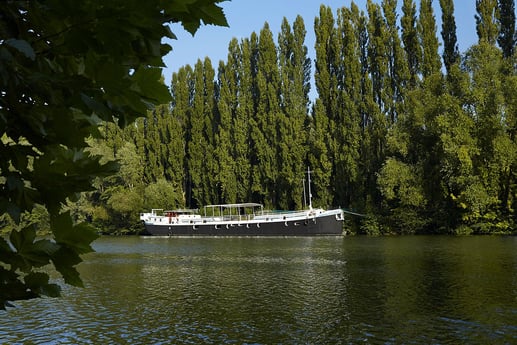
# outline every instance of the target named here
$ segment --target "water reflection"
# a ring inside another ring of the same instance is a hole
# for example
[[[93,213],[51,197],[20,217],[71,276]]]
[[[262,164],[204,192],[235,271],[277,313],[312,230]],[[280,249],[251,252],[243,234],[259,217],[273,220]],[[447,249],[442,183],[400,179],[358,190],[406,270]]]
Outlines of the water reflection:
[[[87,289],[66,288],[63,298],[18,302],[19,307],[3,313],[0,323],[0,338],[4,343],[69,344],[109,343],[114,344],[272,344],[310,344],[401,343],[425,344],[434,343],[511,343],[517,341],[517,282],[515,276],[517,265],[517,241],[513,238],[474,237],[470,238],[426,237],[377,238],[244,238],[172,239],[104,238],[95,243],[96,253],[87,256],[80,268]]]

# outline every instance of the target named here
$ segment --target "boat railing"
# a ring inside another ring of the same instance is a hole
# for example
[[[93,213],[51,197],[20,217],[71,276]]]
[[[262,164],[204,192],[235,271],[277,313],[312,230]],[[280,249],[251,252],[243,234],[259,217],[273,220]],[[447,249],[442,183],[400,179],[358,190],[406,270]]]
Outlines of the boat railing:
[[[302,213],[306,211],[304,210],[264,210],[263,214],[266,215],[276,215],[291,214]]]
[[[252,214],[248,214],[244,215],[223,215],[221,218],[222,221],[249,221],[253,219],[256,215]]]

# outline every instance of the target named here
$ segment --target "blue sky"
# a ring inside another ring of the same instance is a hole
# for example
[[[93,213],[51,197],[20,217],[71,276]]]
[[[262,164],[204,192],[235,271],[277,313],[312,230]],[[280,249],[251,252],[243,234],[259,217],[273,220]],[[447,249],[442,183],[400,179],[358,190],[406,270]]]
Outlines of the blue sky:
[[[337,9],[351,4],[350,0],[234,0],[221,3],[230,27],[201,26],[194,38],[179,25],[175,25],[171,28],[178,38],[169,42],[174,50],[164,58],[167,67],[163,72],[167,86],[169,85],[172,74],[182,66],[189,64],[193,67],[198,59],[203,59],[207,56],[211,59],[213,67],[217,68],[220,60],[227,61],[228,45],[233,37],[240,39],[250,37],[252,32],[259,33],[267,21],[276,41],[282,20],[285,16],[291,25],[298,14],[303,17],[307,32],[305,43],[308,47],[310,59],[314,61],[314,33],[313,28],[314,20],[319,14],[319,9],[321,4],[331,7],[335,16]],[[475,27],[475,0],[455,0],[455,15],[459,48],[462,53],[478,40]],[[441,22],[441,12],[439,8],[439,0],[434,0],[435,15],[437,22],[437,34],[440,40]],[[360,9],[366,12],[366,0],[356,0],[355,2]],[[398,7],[402,5],[402,0],[398,0]],[[416,0],[418,11],[420,1]]]

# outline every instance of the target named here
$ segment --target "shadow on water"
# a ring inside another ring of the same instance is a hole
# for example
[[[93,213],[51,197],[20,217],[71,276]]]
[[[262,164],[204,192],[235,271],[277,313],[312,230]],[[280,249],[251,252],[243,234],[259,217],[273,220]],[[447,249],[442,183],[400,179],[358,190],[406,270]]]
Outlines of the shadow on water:
[[[96,253],[89,254],[79,267],[86,289],[64,287],[64,298],[35,300],[19,303],[17,308],[3,312],[0,324],[0,339],[9,344],[88,344],[95,343],[128,344],[301,344],[353,344],[357,343],[404,344],[517,343],[517,239],[501,237],[470,237],[464,238],[415,236],[391,238],[346,237],[340,238],[103,238],[95,242]]]

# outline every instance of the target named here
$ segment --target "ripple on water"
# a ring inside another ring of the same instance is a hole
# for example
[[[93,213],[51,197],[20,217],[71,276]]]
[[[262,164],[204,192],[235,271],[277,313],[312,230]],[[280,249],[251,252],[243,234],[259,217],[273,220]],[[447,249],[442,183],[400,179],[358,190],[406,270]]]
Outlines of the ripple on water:
[[[0,340],[12,344],[34,343],[41,344],[269,344],[330,343],[334,344],[377,343],[388,344],[517,343],[517,279],[513,276],[517,266],[516,242],[456,240],[452,243],[434,238],[412,237],[408,238],[287,239],[190,239],[168,240],[112,239],[96,244],[100,251],[89,255],[79,269],[87,287],[83,289],[64,287],[63,298],[19,302],[19,307],[0,313]]]

